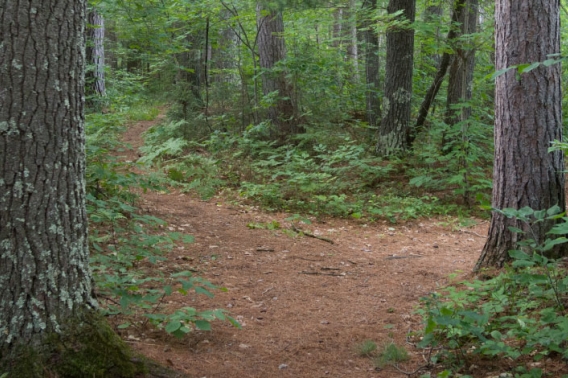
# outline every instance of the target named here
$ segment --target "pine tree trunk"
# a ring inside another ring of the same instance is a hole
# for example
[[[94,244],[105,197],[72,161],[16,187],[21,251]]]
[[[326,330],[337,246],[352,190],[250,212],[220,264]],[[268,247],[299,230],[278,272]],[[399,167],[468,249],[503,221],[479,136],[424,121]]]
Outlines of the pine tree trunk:
[[[472,90],[473,76],[475,64],[475,49],[471,46],[471,42],[460,39],[459,45],[454,48],[454,55],[449,70],[449,77],[447,97],[445,122],[449,125],[453,125],[466,120],[471,116],[471,107],[465,106],[460,109],[455,109],[454,105],[470,101],[472,97]],[[459,32],[457,38],[472,34],[477,31],[478,6],[477,0],[464,0],[462,6],[464,8],[459,10],[459,17],[457,21],[459,24]]]
[[[87,97],[93,95],[101,97],[106,95],[104,67],[105,69],[105,56],[104,43],[105,33],[104,18],[92,8],[88,13],[87,37],[86,50],[86,56],[87,64],[93,65],[86,73],[86,93]]]
[[[381,117],[381,111],[379,95],[380,91],[380,82],[379,71],[380,67],[379,52],[379,41],[377,33],[372,27],[371,16],[377,8],[377,0],[364,0],[363,7],[366,12],[365,19],[361,26],[365,29],[363,32],[363,37],[365,44],[365,69],[366,91],[366,117],[367,121],[370,126],[377,126]]]
[[[562,117],[561,68],[559,63],[548,67],[540,67],[518,76],[515,69],[496,77],[495,119],[495,147],[494,180],[492,206],[499,209],[508,208],[518,209],[528,206],[536,210],[547,209],[557,204],[564,212],[565,202],[564,160],[562,151],[548,152],[551,141],[562,139]],[[543,61],[550,55],[560,52],[560,34],[559,1],[540,0],[497,1],[495,14],[496,22],[496,71],[515,65]],[[526,226],[494,212],[491,222],[488,239],[474,270],[491,266],[502,266],[509,258],[508,251],[515,248],[517,241],[524,237],[509,231],[508,226],[514,226],[529,231]],[[544,241],[546,233],[552,226],[551,222],[543,222],[533,226],[530,237],[540,242]],[[553,257],[561,255],[564,250],[559,248],[550,252]]]
[[[4,2],[0,11],[0,145],[0,356],[18,346],[40,347],[49,333],[60,333],[68,322],[84,310],[96,307],[96,303],[92,297],[87,236],[87,218],[85,206],[85,147],[83,103],[85,54],[84,49],[85,0],[17,0]]]
[[[386,38],[387,55],[386,60],[385,86],[382,111],[382,119],[378,134],[376,149],[377,154],[384,156],[394,155],[408,149],[410,140],[410,125],[412,90],[414,43],[414,31],[411,25],[406,26],[393,26],[387,31]],[[388,6],[388,13],[392,14],[402,9],[402,18],[410,23],[414,22],[416,5],[414,0],[390,0]]]
[[[302,130],[298,125],[296,121],[293,91],[286,78],[284,70],[274,70],[276,64],[286,58],[286,48],[283,36],[284,30],[284,25],[281,12],[265,9],[258,3],[257,10],[258,44],[260,62],[260,66],[263,71],[262,76],[262,89],[265,96],[276,93],[276,97],[273,104],[268,109],[268,118],[276,128],[275,132],[272,136],[276,139],[282,139],[299,132]]]

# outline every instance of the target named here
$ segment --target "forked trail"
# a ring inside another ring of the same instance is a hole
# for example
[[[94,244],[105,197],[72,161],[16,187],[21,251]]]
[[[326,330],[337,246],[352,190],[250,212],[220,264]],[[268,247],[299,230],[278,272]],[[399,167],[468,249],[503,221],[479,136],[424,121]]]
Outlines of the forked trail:
[[[195,331],[181,341],[151,329],[145,331],[127,330],[124,336],[136,350],[190,377],[225,378],[314,377],[395,377],[404,375],[392,367],[376,370],[371,359],[356,354],[356,346],[365,340],[373,340],[380,346],[392,341],[407,348],[411,359],[398,367],[410,373],[425,363],[420,351],[406,342],[407,332],[421,329],[421,318],[413,313],[421,297],[448,283],[451,273],[458,273],[458,279],[469,274],[483,246],[487,229],[486,221],[465,230],[444,218],[396,224],[381,222],[370,224],[352,220],[330,219],[305,224],[286,220],[290,214],[263,212],[250,207],[231,204],[220,196],[204,202],[194,196],[173,191],[169,193],[147,193],[142,196],[142,209],[167,221],[170,229],[184,232],[195,236],[195,243],[172,252],[158,268],[165,272],[191,269],[218,286],[226,287],[228,292],[217,292],[214,298],[174,295],[168,304],[172,309],[189,306],[201,309],[224,308],[244,326],[240,330],[216,321],[211,332]],[[141,144],[140,135],[153,122],[141,122],[129,128],[124,140],[135,148]],[[266,224],[274,221],[280,223],[280,230],[249,228],[247,224]],[[298,235],[293,229],[304,231],[319,238]],[[137,159],[133,151],[127,159]]]

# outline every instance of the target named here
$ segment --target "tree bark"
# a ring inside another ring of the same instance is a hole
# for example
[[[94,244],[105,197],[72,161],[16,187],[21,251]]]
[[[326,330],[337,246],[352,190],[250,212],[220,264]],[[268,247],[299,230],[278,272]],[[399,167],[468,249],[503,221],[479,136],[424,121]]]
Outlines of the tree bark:
[[[88,64],[93,66],[86,71],[86,93],[87,97],[92,96],[97,96],[102,97],[106,95],[104,67],[105,69],[105,55],[104,44],[105,32],[104,19],[95,9],[91,9],[88,13],[87,28],[86,59]]]
[[[18,346],[41,347],[47,335],[63,331],[67,323],[83,312],[96,307],[91,291],[85,198],[84,76],[85,57],[84,44],[85,0],[17,0],[4,2],[0,11],[0,126],[0,289],[0,356],[4,357]]]
[[[471,116],[471,107],[465,106],[460,109],[455,109],[455,105],[461,103],[470,101],[472,97],[472,87],[475,62],[475,49],[470,43],[461,39],[459,45],[454,47],[454,53],[449,70],[449,76],[447,97],[445,122],[449,125],[453,125],[466,120]],[[477,29],[478,8],[478,4],[477,0],[464,0],[459,11],[458,24],[459,22],[458,38],[475,33]]]
[[[407,149],[410,141],[410,125],[412,90],[414,42],[414,30],[410,24],[403,26],[393,26],[387,31],[386,38],[387,55],[386,60],[385,84],[381,123],[378,134],[376,149],[377,154],[384,156],[397,154]],[[414,22],[416,5],[415,0],[390,0],[388,6],[388,13],[392,14],[402,9],[402,18],[410,23]]]
[[[377,33],[372,27],[372,22],[370,17],[377,7],[377,0],[364,0],[363,7],[366,12],[365,21],[361,24],[364,29],[363,33],[363,37],[365,44],[365,69],[366,91],[366,117],[367,121],[370,126],[377,126],[381,117],[381,111],[379,95],[380,91],[380,81],[379,72],[380,68],[379,49],[379,41]]]
[[[274,102],[268,109],[268,118],[276,129],[272,136],[276,139],[282,139],[299,132],[303,129],[298,126],[296,118],[293,91],[286,78],[284,70],[274,68],[278,63],[286,58],[286,50],[285,41],[283,37],[284,29],[284,24],[281,12],[264,8],[258,3],[257,9],[258,46],[260,61],[260,66],[263,70],[262,77],[262,87],[264,96],[276,94]]]
[[[492,206],[497,209],[530,207],[536,210],[547,209],[557,204],[564,212],[565,206],[564,160],[562,151],[548,152],[551,142],[562,139],[562,119],[561,68],[559,63],[548,67],[541,66],[529,72],[518,74],[514,69],[496,78],[495,119],[495,145],[494,180]],[[513,1],[497,1],[496,6],[496,71],[515,65],[543,61],[550,55],[560,52],[560,32],[559,1],[541,0],[517,0]],[[528,232],[528,226],[493,212],[487,241],[474,270],[492,266],[502,266],[509,258],[508,251],[515,248],[517,243],[525,236],[511,232],[507,227],[516,226]],[[532,226],[530,237],[542,243],[548,230],[553,226],[552,222],[543,222]],[[564,250],[559,248],[550,252],[552,257],[560,256]]]

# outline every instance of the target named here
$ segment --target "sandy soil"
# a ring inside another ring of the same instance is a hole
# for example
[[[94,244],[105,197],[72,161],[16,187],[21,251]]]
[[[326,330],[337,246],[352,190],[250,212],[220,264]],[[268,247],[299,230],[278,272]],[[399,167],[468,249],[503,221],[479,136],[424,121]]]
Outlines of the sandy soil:
[[[147,193],[142,196],[142,210],[168,221],[168,228],[195,236],[195,243],[176,250],[159,267],[164,273],[190,269],[215,284],[227,288],[227,292],[217,292],[213,299],[194,295],[169,297],[167,305],[170,309],[189,306],[199,309],[224,308],[243,325],[241,330],[234,328],[227,323],[215,322],[211,332],[196,331],[181,340],[150,329],[127,328],[121,332],[134,349],[189,377],[225,378],[272,377],[399,377],[404,375],[392,367],[376,369],[372,360],[357,355],[356,346],[365,340],[373,340],[380,346],[392,341],[408,350],[411,360],[398,367],[410,373],[426,363],[420,351],[407,342],[407,333],[421,329],[421,318],[414,313],[420,298],[448,284],[451,274],[457,273],[456,281],[469,275],[485,241],[487,222],[481,221],[469,228],[463,228],[453,219],[432,219],[400,224],[382,222],[367,224],[360,221],[339,219],[315,220],[308,224],[286,220],[290,215],[281,213],[264,213],[256,208],[231,203],[221,195],[205,202],[191,195],[173,191],[169,193]],[[126,160],[136,160],[141,132],[157,121],[139,123],[129,128],[124,138],[134,149],[127,153]],[[266,224],[277,221],[281,228],[274,230],[249,228],[249,224]],[[312,236],[297,234],[293,229],[304,231]]]

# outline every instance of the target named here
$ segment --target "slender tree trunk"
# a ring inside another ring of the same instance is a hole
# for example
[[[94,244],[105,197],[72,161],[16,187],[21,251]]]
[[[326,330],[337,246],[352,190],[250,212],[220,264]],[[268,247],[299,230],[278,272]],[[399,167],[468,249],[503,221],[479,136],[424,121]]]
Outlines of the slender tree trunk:
[[[447,51],[443,53],[436,75],[423,100],[420,107],[416,123],[411,134],[410,143],[414,141],[416,137],[422,130],[431,106],[434,101],[444,79],[453,57],[453,51]],[[461,17],[461,14],[464,9],[464,5],[467,0],[456,0],[452,14],[451,26],[446,39],[449,46],[451,46],[458,35],[458,29],[456,25]]]
[[[562,151],[548,152],[551,141],[562,139],[562,117],[561,68],[559,63],[548,67],[541,66],[529,72],[520,74],[512,70],[496,78],[495,117],[495,155],[492,206],[497,209],[530,207],[536,210],[547,209],[557,204],[564,212],[565,200],[564,160]],[[495,14],[496,36],[496,71],[515,65],[543,61],[550,55],[560,52],[560,33],[559,0],[514,0],[516,1],[497,1]],[[493,213],[487,241],[474,270],[491,266],[502,266],[509,258],[508,251],[515,248],[518,241],[524,237],[509,230],[511,225],[528,231],[527,226],[497,213]],[[543,222],[534,225],[528,237],[542,243],[553,222]],[[552,257],[558,257],[565,249],[551,250]]]
[[[379,71],[380,67],[379,52],[379,41],[377,33],[372,27],[372,21],[370,17],[377,7],[377,0],[364,0],[363,7],[366,12],[365,20],[362,24],[363,32],[363,37],[365,44],[365,69],[366,91],[366,115],[367,121],[370,126],[377,126],[381,117],[381,111],[379,95],[380,93],[380,82]]]
[[[68,323],[82,312],[97,307],[91,293],[85,200],[84,76],[85,56],[84,46],[85,0],[19,0],[3,2],[0,12],[0,112],[0,357],[4,357],[19,346],[40,348],[48,335],[63,331]]]
[[[262,76],[262,87],[264,96],[277,94],[274,102],[268,109],[268,118],[276,128],[274,137],[278,139],[282,139],[301,131],[296,121],[293,91],[286,78],[285,72],[279,69],[275,70],[275,65],[280,61],[284,60],[286,56],[286,48],[284,39],[282,35],[284,31],[284,25],[281,12],[265,9],[258,3],[257,8],[258,44],[260,60],[260,66],[263,71]]]
[[[440,2],[436,4],[428,5],[425,10],[423,16],[423,20],[425,23],[429,23],[433,25],[437,25],[435,33],[435,39],[436,41],[435,46],[439,46],[441,37],[439,31],[440,19],[443,14],[443,8]],[[426,44],[423,44],[420,49],[424,51],[423,54],[425,61],[426,65],[430,67],[438,67],[440,63],[441,56],[437,53],[431,53],[431,47]]]
[[[386,39],[387,49],[385,83],[381,124],[379,130],[376,151],[380,156],[387,156],[399,153],[409,148],[410,134],[410,125],[412,90],[414,42],[414,28],[410,25],[403,26],[392,26],[387,32]],[[389,0],[388,9],[389,15],[402,10],[402,18],[410,23],[414,22],[416,5],[415,0]]]
[[[459,36],[460,40],[459,45],[454,48],[455,51],[449,71],[449,77],[447,97],[447,102],[445,122],[449,125],[453,125],[466,120],[471,116],[471,108],[468,106],[461,107],[461,109],[454,109],[455,105],[461,103],[470,101],[472,97],[472,90],[473,76],[475,64],[475,48],[471,46],[471,42],[463,41],[463,37],[477,32],[478,4],[477,0],[465,0],[462,8],[459,12]]]
[[[355,0],[349,0],[349,10],[345,14],[345,18],[347,22],[348,30],[347,41],[347,56],[351,64],[351,81],[355,87],[359,83],[358,52],[357,25],[357,16]]]
[[[343,29],[343,19],[344,7],[342,6],[338,6],[333,13],[334,21],[332,29],[332,45],[334,48],[338,48],[342,45],[344,36]]]
[[[102,97],[106,95],[105,80],[105,55],[104,44],[105,32],[104,19],[95,9],[91,9],[88,13],[87,37],[86,50],[86,56],[87,64],[92,65],[86,72],[86,96],[97,96]]]

